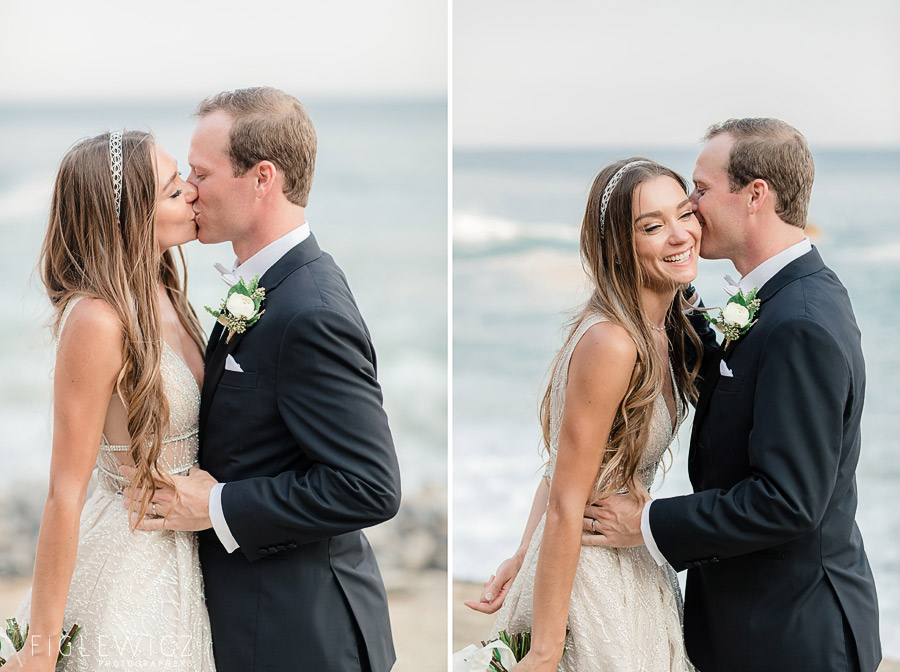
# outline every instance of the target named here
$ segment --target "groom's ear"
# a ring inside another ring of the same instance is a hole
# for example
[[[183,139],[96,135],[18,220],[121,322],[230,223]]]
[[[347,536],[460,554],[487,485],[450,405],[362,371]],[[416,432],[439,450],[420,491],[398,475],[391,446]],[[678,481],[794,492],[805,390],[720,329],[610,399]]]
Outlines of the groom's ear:
[[[748,214],[753,215],[757,214],[763,206],[769,199],[772,195],[768,184],[765,180],[757,178],[751,181],[745,188],[745,192],[748,197]]]
[[[260,162],[252,169],[256,182],[255,189],[257,198],[264,198],[274,187],[279,177],[279,172],[276,166],[270,161],[265,160]]]

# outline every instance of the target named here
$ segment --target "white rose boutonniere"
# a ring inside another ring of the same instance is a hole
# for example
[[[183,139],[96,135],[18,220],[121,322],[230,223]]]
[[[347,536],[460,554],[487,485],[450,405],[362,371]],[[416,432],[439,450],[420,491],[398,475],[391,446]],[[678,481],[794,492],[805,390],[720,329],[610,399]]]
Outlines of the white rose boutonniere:
[[[723,332],[725,336],[725,350],[734,341],[738,340],[742,336],[756,323],[756,316],[760,306],[760,300],[756,298],[757,288],[753,288],[745,295],[740,289],[729,300],[723,308],[719,308],[719,318],[714,318],[704,313],[705,318]]]
[[[260,309],[265,298],[265,289],[258,285],[260,276],[256,275],[246,286],[242,278],[230,288],[226,297],[222,302],[219,310],[214,310],[209,307],[205,307],[206,311],[213,315],[228,331],[225,343],[229,342],[235,333],[243,333],[257,322],[265,311]]]

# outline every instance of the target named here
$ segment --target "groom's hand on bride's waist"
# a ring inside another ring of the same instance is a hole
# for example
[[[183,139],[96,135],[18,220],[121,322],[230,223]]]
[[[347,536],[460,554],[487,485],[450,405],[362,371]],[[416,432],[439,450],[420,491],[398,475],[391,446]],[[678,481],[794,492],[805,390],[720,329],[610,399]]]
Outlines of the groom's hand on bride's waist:
[[[136,527],[142,530],[165,530],[198,531],[212,528],[209,512],[209,502],[210,492],[217,482],[209,473],[195,466],[190,469],[187,476],[171,475],[175,488],[164,486],[155,490],[147,514]],[[124,497],[123,503],[127,510],[131,506],[136,494],[132,488],[128,487],[123,490]],[[123,466],[119,468],[120,474],[130,479],[137,472],[133,467]]]
[[[582,545],[614,547],[634,547],[643,545],[644,541],[641,531],[641,517],[645,503],[651,498],[645,489],[634,493],[617,494],[589,505],[584,509]]]

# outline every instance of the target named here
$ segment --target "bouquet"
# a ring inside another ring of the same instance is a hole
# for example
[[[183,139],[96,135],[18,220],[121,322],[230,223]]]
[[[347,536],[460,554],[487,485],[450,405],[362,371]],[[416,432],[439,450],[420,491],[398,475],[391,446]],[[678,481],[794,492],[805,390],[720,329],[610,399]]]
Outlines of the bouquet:
[[[27,624],[23,633],[16,619],[6,619],[7,625],[5,635],[0,634],[0,666],[8,662],[4,656],[13,656],[24,647],[27,640],[29,628]],[[74,624],[68,632],[62,630],[57,664],[70,652],[72,643],[81,631],[79,624]]]
[[[453,672],[508,672],[529,652],[531,645],[531,632],[524,632],[510,635],[506,630],[498,632],[498,639],[490,641],[481,641],[482,648],[471,645],[453,655]]]

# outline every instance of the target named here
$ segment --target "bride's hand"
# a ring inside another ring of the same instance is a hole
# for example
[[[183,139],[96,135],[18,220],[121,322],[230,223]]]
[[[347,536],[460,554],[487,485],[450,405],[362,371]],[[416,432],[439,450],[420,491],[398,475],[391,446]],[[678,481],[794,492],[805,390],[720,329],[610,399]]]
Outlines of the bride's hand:
[[[515,672],[556,672],[558,665],[558,661],[554,662],[546,660],[540,660],[533,652],[529,652],[525,657],[514,666]]]
[[[464,601],[465,606],[482,613],[491,614],[500,609],[511,586],[522,564],[522,558],[517,555],[502,562],[495,573],[488,581],[484,583],[481,597],[479,601]]]
[[[35,656],[26,655],[24,650],[11,657],[4,665],[0,666],[0,672],[54,672],[56,665],[56,657],[51,658],[45,655]]]

